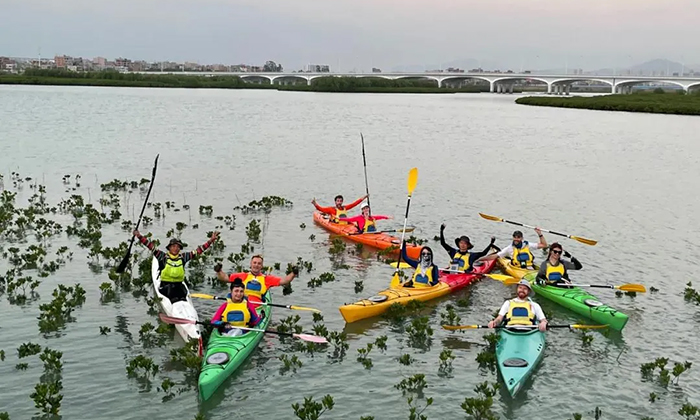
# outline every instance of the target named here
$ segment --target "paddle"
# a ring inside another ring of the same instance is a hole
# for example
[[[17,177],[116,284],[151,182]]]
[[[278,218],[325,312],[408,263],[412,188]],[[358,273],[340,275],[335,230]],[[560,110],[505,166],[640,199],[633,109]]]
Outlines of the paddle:
[[[587,287],[598,288],[615,289],[624,291],[629,292],[635,292],[644,293],[648,290],[641,284],[633,284],[611,285],[604,285],[582,284],[566,284],[567,286],[578,287]],[[517,284],[520,280],[516,278],[508,276],[504,276],[502,277],[509,277],[503,281],[505,285],[513,285]],[[557,287],[556,285],[551,287]]]
[[[395,268],[405,269],[406,268],[411,268],[411,267],[408,263],[402,262],[400,264],[397,262],[391,262],[389,265]]]
[[[310,334],[306,334],[286,333],[277,331],[243,327],[234,327],[246,331],[254,331],[269,334],[274,334],[282,336],[288,336],[306,341],[317,343],[327,343],[326,338]],[[196,324],[213,326],[213,324],[209,324],[204,322],[181,318],[171,317],[161,313],[158,315],[163,322],[171,324]]]
[[[141,221],[154,183],[159,155],[159,153],[155,159],[154,166],[152,170],[152,176],[148,191],[145,200],[138,220],[135,229],[137,231]],[[117,273],[123,273],[127,266],[129,261],[132,247],[134,242],[135,236],[132,235],[129,245],[128,249],[123,259],[119,265],[116,270]]]
[[[585,244],[593,246],[597,244],[597,241],[577,236],[565,234],[545,229],[539,229],[542,231],[570,238]],[[488,215],[481,213],[479,213],[480,216],[488,220],[499,222],[504,222],[516,225],[534,229],[536,227],[512,221],[500,218],[500,217]]]
[[[399,269],[401,262],[401,253],[403,246],[410,205],[411,196],[416,186],[418,178],[418,170],[414,166],[409,172],[407,183],[407,188],[408,194],[407,203],[403,228],[400,245],[399,256],[396,269],[393,277],[390,283],[390,287],[394,288],[400,285],[399,273]]]
[[[362,145],[362,151],[364,170],[365,181],[366,187],[367,203],[369,207],[369,215],[371,218],[371,207],[370,202],[368,185],[367,168],[365,153],[364,143],[364,139],[362,133],[360,133],[361,137]]]
[[[321,313],[321,311],[317,309],[313,308],[297,306],[293,305],[287,305],[268,303],[249,301],[251,304],[268,306],[284,308],[294,310],[311,311]],[[225,297],[215,296],[206,294],[196,293],[192,293],[191,296],[196,298],[200,298],[214,300],[229,300]]]
[[[547,325],[547,329],[556,328],[585,329],[599,329],[606,328],[609,326],[607,324],[603,325],[595,325],[573,324],[568,325],[564,324],[565,325]],[[460,325],[456,326],[450,325],[443,325],[443,329],[454,331],[454,330],[473,329],[489,329],[488,325]],[[538,328],[538,325],[518,325],[517,328]],[[493,328],[499,329],[506,328],[506,326],[497,326]]]
[[[482,273],[466,272],[458,270],[441,269],[440,271],[444,273],[459,274],[471,274],[485,276],[493,279],[499,281],[504,282],[512,278],[511,276],[497,274],[487,273]]]
[[[409,227],[405,229],[383,230],[384,231],[365,232],[357,232],[349,233],[348,236],[355,235],[379,234],[386,233],[396,232],[397,233],[401,232],[401,233],[405,232],[409,233],[414,231],[416,227]]]

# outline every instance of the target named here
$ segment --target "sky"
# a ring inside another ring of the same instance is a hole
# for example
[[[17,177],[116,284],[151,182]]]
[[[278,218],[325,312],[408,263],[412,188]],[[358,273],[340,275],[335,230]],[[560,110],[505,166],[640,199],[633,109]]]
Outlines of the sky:
[[[325,64],[342,71],[370,71],[373,66],[387,71],[400,66],[446,67],[472,58],[483,67],[522,69],[581,68],[585,70],[629,66],[660,57],[688,65],[700,64],[700,51],[697,47],[700,31],[696,18],[700,13],[700,0],[371,0],[214,0],[0,0],[0,56],[27,57],[63,55],[110,58],[125,57],[138,60],[238,64],[262,64],[269,59],[282,64],[286,70],[298,70],[308,63]]]

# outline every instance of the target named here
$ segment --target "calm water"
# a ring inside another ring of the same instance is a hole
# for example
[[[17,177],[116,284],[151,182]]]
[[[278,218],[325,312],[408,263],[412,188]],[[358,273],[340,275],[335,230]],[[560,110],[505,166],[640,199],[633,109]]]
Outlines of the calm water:
[[[495,374],[479,369],[474,357],[482,348],[481,330],[454,335],[438,327],[445,306],[470,294],[471,306],[457,309],[464,323],[484,323],[513,290],[486,279],[462,292],[433,303],[426,312],[435,331],[429,352],[409,347],[404,336],[380,318],[346,327],[337,307],[387,287],[393,269],[377,261],[373,254],[344,257],[350,269],[335,272],[337,281],[311,291],[305,282],[330,268],[328,233],[313,225],[311,198],[330,204],[334,195],[342,192],[348,201],[365,194],[359,132],[364,132],[373,212],[397,217],[383,225],[400,225],[405,204],[406,175],[413,165],[419,168],[419,182],[412,201],[409,223],[416,226],[415,236],[432,239],[444,221],[449,239],[467,233],[480,250],[492,234],[504,247],[514,227],[480,219],[478,211],[599,240],[594,248],[560,237],[566,249],[582,261],[585,269],[572,275],[577,281],[613,284],[632,282],[661,289],[658,293],[618,298],[610,291],[597,291],[598,297],[631,316],[624,332],[606,337],[596,332],[590,349],[582,346],[580,334],[559,330],[548,333],[545,358],[525,391],[514,400],[500,393],[493,404],[501,418],[569,418],[574,411],[592,419],[592,410],[599,405],[604,419],[671,418],[686,400],[699,404],[700,368],[696,365],[669,389],[641,380],[639,365],[659,357],[697,362],[699,307],[684,303],[682,293],[699,261],[695,243],[700,234],[695,215],[700,202],[696,191],[700,170],[700,118],[539,108],[514,105],[514,96],[478,95],[381,95],[47,87],[0,87],[0,164],[7,188],[11,170],[45,182],[53,205],[66,195],[60,179],[65,174],[82,174],[81,194],[97,205],[100,182],[149,177],[155,153],[161,157],[151,201],[214,205],[215,215],[232,214],[233,206],[267,195],[279,195],[294,201],[293,209],[272,211],[264,243],[265,262],[290,262],[300,256],[313,262],[317,270],[296,280],[292,296],[275,289],[275,301],[322,308],[328,329],[348,331],[350,348],[343,362],[331,361],[326,353],[298,354],[304,365],[294,373],[281,373],[279,357],[290,349],[272,336],[266,337],[253,357],[207,404],[199,404],[194,390],[163,404],[155,388],[165,376],[182,383],[182,374],[170,370],[158,376],[151,392],[141,392],[137,382],[126,377],[126,360],[142,352],[162,364],[170,348],[182,346],[178,337],[159,350],[143,350],[138,341],[139,326],[156,320],[147,314],[146,304],[125,292],[118,303],[100,304],[98,285],[108,278],[88,271],[85,253],[65,237],[52,245],[69,244],[75,260],[41,283],[41,301],[19,307],[0,300],[0,346],[8,355],[0,365],[0,411],[8,411],[12,419],[28,419],[37,412],[29,396],[43,369],[35,356],[26,372],[15,371],[18,345],[29,340],[64,351],[62,416],[66,419],[144,419],[192,418],[201,410],[210,418],[294,418],[291,404],[309,396],[333,395],[336,405],[323,419],[356,419],[369,414],[380,420],[408,418],[408,405],[394,385],[404,377],[423,372],[429,385],[424,394],[436,402],[424,412],[429,418],[464,419],[460,405],[479,382],[496,380]],[[80,282],[87,290],[87,301],[60,337],[43,338],[36,325],[39,303],[48,302],[55,284]],[[200,218],[195,210],[190,221],[187,212],[170,213],[150,230],[161,239],[177,221],[200,224],[200,230],[186,230],[185,242],[200,242],[217,221]],[[372,350],[373,368],[367,371],[356,360],[357,349],[381,335],[389,335],[387,353]],[[238,215],[236,231],[223,231],[228,253],[239,251],[250,216]],[[451,375],[438,375],[438,354],[446,346],[457,356]],[[544,300],[556,323],[576,322],[577,316]],[[103,244],[112,246],[128,237],[116,227],[104,226]],[[410,367],[400,366],[395,358],[407,352],[419,361]],[[136,218],[142,198],[133,195],[127,218]],[[197,300],[199,314],[212,314],[218,305]],[[430,241],[441,265],[448,262],[438,243]],[[365,281],[365,290],[356,296],[353,282]],[[300,313],[305,329],[312,327],[311,315]],[[292,314],[280,308],[273,313],[276,321]],[[101,324],[113,328],[108,337],[98,334]],[[655,404],[648,401],[650,391],[660,395]]]

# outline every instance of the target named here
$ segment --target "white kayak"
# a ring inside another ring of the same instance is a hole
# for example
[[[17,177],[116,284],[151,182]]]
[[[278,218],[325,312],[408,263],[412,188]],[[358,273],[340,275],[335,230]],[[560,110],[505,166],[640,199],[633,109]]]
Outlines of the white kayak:
[[[160,293],[159,288],[161,283],[160,276],[160,269],[158,260],[154,257],[152,260],[152,278],[156,296],[160,298],[160,305],[164,313],[169,316],[194,320],[198,322],[198,315],[196,310],[193,305],[189,290],[183,281],[183,284],[187,290],[187,300],[183,301],[179,301],[173,304],[170,299]],[[195,324],[176,324],[175,326],[177,331],[185,342],[193,339],[198,340],[200,336],[199,326]]]

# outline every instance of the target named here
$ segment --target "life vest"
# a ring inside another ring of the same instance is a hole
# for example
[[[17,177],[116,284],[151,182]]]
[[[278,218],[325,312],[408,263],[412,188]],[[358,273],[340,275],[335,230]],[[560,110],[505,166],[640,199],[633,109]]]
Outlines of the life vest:
[[[523,241],[521,248],[512,247],[513,251],[512,259],[511,261],[512,265],[517,266],[522,268],[526,268],[534,266],[534,257],[529,249],[529,245],[527,241]]]
[[[183,261],[180,255],[174,256],[167,251],[166,256],[165,266],[161,272],[160,275],[161,282],[183,282],[185,274]]]
[[[343,209],[338,209],[336,206],[335,210],[335,214],[332,218],[332,222],[340,224],[346,224],[348,223],[341,220],[342,219],[347,218],[347,211],[344,206]]]
[[[372,218],[368,219],[365,219],[365,222],[363,232],[374,232],[376,231],[376,227],[375,222]]]
[[[268,288],[266,284],[265,277],[263,274],[255,277],[252,273],[248,273],[247,277],[243,280],[245,287],[245,294],[248,296],[253,296],[258,298],[261,302],[263,295],[267,292]]]
[[[228,299],[227,305],[222,315],[221,321],[226,322],[233,326],[239,327],[243,327],[247,326],[251,318],[251,314],[248,308],[246,298],[242,302],[238,303],[234,303]]]
[[[509,309],[505,317],[506,326],[519,325],[536,325],[536,316],[531,302],[517,302],[511,299]]]
[[[470,261],[470,255],[468,251],[463,254],[459,252],[461,251],[457,251],[454,255],[451,262],[450,269],[453,271],[466,271],[471,268]]]
[[[545,276],[548,282],[552,282],[552,283],[561,281],[561,280],[565,279],[566,274],[566,270],[563,264],[561,262],[558,266],[553,266],[548,263],[546,268],[546,272]]]
[[[420,265],[416,269],[412,278],[412,283],[414,288],[432,287],[433,277],[433,269],[432,264],[428,269],[426,273],[422,273],[422,266]]]

